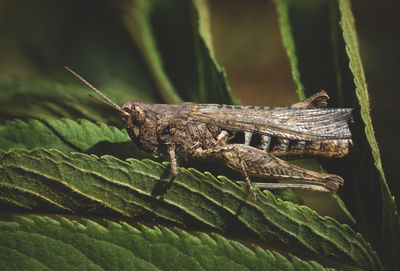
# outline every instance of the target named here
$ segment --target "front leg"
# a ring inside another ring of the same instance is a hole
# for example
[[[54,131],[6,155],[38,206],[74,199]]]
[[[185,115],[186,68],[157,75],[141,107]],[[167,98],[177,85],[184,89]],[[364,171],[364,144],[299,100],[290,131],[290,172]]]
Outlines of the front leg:
[[[166,188],[164,192],[161,196],[160,199],[163,200],[171,188],[174,181],[178,175],[178,168],[176,158],[175,148],[175,144],[170,144],[168,145],[167,146],[167,150],[170,157],[171,169],[172,176],[168,183]]]

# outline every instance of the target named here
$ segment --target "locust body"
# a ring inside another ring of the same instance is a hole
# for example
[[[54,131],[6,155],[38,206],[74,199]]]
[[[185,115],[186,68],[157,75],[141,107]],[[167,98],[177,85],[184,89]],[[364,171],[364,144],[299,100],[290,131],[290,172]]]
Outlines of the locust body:
[[[130,137],[142,150],[157,154],[161,147],[166,147],[171,161],[171,170],[172,176],[167,191],[178,174],[176,158],[176,153],[199,158],[213,158],[222,160],[231,168],[242,173],[250,191],[257,198],[248,175],[268,178],[294,180],[292,183],[260,183],[256,185],[265,188],[293,188],[308,189],[326,192],[335,192],[344,181],[339,175],[319,173],[299,167],[279,158],[280,156],[289,157],[307,156],[334,157],[340,158],[347,154],[352,143],[348,123],[351,118],[351,109],[342,108],[336,109],[324,108],[328,95],[322,91],[303,101],[288,107],[265,107],[186,103],[170,104],[151,104],[140,101],[128,101],[121,108],[115,104],[73,71],[67,68],[71,72],[110,102],[110,105],[121,112],[122,119]]]

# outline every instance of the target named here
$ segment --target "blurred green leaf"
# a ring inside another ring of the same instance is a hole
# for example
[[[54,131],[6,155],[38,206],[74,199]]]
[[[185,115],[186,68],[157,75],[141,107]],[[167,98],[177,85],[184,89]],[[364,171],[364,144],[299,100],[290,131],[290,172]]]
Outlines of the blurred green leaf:
[[[291,64],[293,76],[298,88],[298,92],[299,96],[302,100],[321,90],[325,90],[330,95],[329,105],[332,107],[343,106],[342,101],[338,102],[338,97],[343,95],[343,92],[350,91],[342,86],[341,69],[346,68],[346,59],[343,40],[341,39],[339,29],[339,18],[337,12],[337,5],[335,1],[325,0],[307,0],[303,1],[275,0],[278,12],[282,38]],[[352,99],[353,97],[346,95],[346,99]]]
[[[139,99],[152,102],[161,100],[143,57],[127,32],[120,18],[120,11],[109,1],[62,1],[40,0],[33,3],[27,0],[17,2],[10,2],[2,6],[0,19],[1,43],[0,57],[3,61],[0,65],[1,78],[12,76],[29,78],[33,77],[38,80],[47,79],[69,81],[82,86],[72,75],[65,71],[64,65],[68,65],[105,92],[105,94],[121,103],[131,99]],[[63,95],[57,95],[60,99],[70,92],[66,88]],[[89,92],[87,87],[84,93]],[[25,89],[30,87],[25,85]]]
[[[237,242],[230,241],[217,234],[209,235],[202,233],[194,235],[178,229],[170,230],[164,227],[157,227],[153,229],[143,226],[137,229],[125,223],[118,223],[107,221],[107,227],[102,226],[90,220],[86,220],[85,225],[63,218],[56,220],[46,217],[32,216],[33,220],[23,217],[19,217],[17,222],[0,222],[0,231],[2,235],[0,242],[2,253],[0,253],[0,266],[2,270],[19,270],[23,269],[38,270],[181,270],[262,270],[270,269],[277,270],[327,270],[314,261],[304,261],[292,255],[286,257],[276,252],[266,251],[258,247],[248,248]],[[23,245],[29,242],[29,246]]]
[[[107,107],[91,99],[87,96],[88,90],[87,88],[61,84],[53,81],[25,80],[8,80],[0,82],[0,123],[8,119],[19,118],[58,118],[62,117],[73,118],[83,117],[90,120],[96,120],[109,121],[120,124],[120,114],[113,109]]]
[[[297,86],[297,92],[299,96],[300,100],[304,100],[308,97],[305,94],[304,86],[300,77],[300,72],[298,67],[299,63],[296,48],[296,42],[293,35],[294,31],[292,29],[292,25],[290,21],[292,19],[290,13],[293,4],[296,4],[292,1],[280,0],[275,0],[277,11],[278,11],[280,27],[282,38],[283,43],[290,61],[292,74],[294,80]]]
[[[196,1],[200,9],[196,9],[195,1],[181,0],[177,1],[141,0],[130,0],[125,2],[120,6],[126,26],[142,52],[165,101],[170,102],[188,101],[201,102],[233,103],[233,97],[227,84],[225,74],[212,57],[206,35],[204,29],[205,22],[201,19],[203,13],[208,12],[204,0]]]
[[[279,245],[294,252],[299,251],[328,261],[371,270],[380,270],[380,264],[375,254],[361,236],[345,225],[341,225],[331,218],[323,218],[308,208],[276,199],[272,193],[259,194],[259,200],[254,203],[244,184],[240,187],[225,178],[217,180],[210,174],[203,174],[192,169],[187,170],[180,167],[180,174],[163,202],[155,198],[164,191],[163,186],[169,181],[169,167],[149,160],[140,161],[133,159],[122,161],[111,156],[96,157],[78,153],[66,155],[54,150],[46,150],[38,148],[32,151],[14,150],[7,152],[0,152],[0,160],[1,200],[8,205],[34,211],[63,212],[81,214],[115,215],[140,219],[157,219],[187,227],[204,227],[229,233],[237,232]]]

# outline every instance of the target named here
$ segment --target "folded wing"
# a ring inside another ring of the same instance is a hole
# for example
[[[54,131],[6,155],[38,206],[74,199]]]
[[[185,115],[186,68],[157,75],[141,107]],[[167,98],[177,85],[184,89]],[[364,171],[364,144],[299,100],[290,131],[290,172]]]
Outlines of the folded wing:
[[[268,107],[248,106],[216,105],[211,104],[201,104],[193,107],[189,117],[191,121],[199,121],[216,125],[223,129],[230,131],[242,131],[262,134],[290,139],[301,140],[314,141],[338,139],[350,139],[351,135],[348,124],[351,119],[352,109],[348,108],[313,108],[311,109],[305,108]]]

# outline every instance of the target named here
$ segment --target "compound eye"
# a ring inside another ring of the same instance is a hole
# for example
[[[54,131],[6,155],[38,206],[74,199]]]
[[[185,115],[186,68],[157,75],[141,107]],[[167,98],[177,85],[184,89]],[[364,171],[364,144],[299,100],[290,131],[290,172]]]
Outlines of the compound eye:
[[[144,108],[140,106],[137,105],[132,107],[132,112],[134,117],[134,121],[135,121],[140,124],[145,122],[146,118],[146,112]]]

